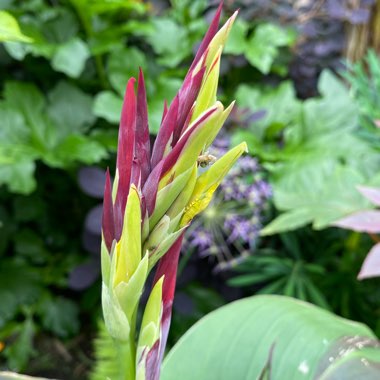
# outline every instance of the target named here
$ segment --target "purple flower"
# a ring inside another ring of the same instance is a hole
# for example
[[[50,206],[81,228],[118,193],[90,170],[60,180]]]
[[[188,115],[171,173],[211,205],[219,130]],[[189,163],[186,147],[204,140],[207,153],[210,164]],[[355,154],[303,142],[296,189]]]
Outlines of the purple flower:
[[[217,191],[213,201],[206,212],[201,215],[189,229],[184,244],[184,251],[191,250],[197,251],[202,256],[206,255],[216,257],[218,263],[214,270],[221,270],[226,269],[240,261],[254,252],[262,225],[262,219],[272,193],[270,185],[266,182],[257,158],[245,155],[229,173]],[[231,142],[227,135],[223,135],[215,140],[209,151],[211,155],[219,157],[227,151]]]
[[[198,227],[197,226],[191,235],[191,239],[189,242],[190,247],[192,247],[196,249],[201,255],[205,253],[210,247],[213,243],[213,241],[212,234],[204,228]]]

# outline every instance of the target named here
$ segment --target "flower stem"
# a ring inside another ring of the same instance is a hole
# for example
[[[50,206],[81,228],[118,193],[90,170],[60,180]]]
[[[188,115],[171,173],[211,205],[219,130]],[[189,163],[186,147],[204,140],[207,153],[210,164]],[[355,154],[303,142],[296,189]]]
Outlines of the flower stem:
[[[117,349],[118,360],[119,372],[120,375],[118,380],[134,380],[136,375],[136,344],[135,340],[136,336],[136,312],[132,317],[130,333],[130,336],[128,341],[115,340],[115,344]]]

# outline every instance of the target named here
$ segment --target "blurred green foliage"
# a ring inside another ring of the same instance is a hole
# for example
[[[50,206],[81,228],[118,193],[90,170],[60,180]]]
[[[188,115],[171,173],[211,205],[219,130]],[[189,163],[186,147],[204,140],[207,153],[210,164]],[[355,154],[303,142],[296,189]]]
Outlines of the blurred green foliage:
[[[325,228],[332,222],[346,215],[369,205],[356,189],[356,185],[368,183],[375,184],[379,181],[378,172],[380,158],[376,150],[357,135],[360,128],[358,107],[341,80],[326,70],[320,77],[319,86],[320,97],[301,101],[296,99],[291,83],[284,82],[274,90],[269,89],[260,90],[243,84],[239,88],[236,95],[238,103],[256,110],[263,109],[267,111],[265,117],[248,129],[235,133],[235,139],[248,141],[249,149],[261,157],[270,173],[271,183],[273,187],[275,207],[283,213],[263,229],[262,234],[271,234],[295,229],[310,223],[317,229]]]
[[[257,25],[252,32],[252,28],[246,21],[238,19],[231,32],[225,51],[227,53],[235,55],[239,55],[243,54],[251,65],[259,70],[262,74],[267,74],[272,71],[283,76],[287,74],[287,69],[286,65],[281,64],[275,59],[280,58],[280,48],[292,46],[295,43],[297,35],[294,29],[290,28],[285,28],[272,23],[261,23]]]
[[[380,62],[379,58],[373,50],[369,50],[365,58],[357,63],[348,65],[349,70],[343,73],[343,74],[349,82],[351,86],[351,92],[357,101],[359,112],[360,122],[363,128],[358,132],[359,136],[363,138],[379,152],[380,146],[380,132],[379,128],[380,118]]]

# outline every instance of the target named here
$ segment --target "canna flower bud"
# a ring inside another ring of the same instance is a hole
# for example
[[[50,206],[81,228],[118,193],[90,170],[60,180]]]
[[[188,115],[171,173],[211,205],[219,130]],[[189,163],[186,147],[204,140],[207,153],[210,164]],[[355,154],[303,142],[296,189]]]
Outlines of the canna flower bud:
[[[207,207],[215,190],[234,163],[246,150],[245,142],[232,149],[210,166],[202,167],[202,173],[198,172],[199,165],[198,158],[205,154],[233,108],[233,103],[226,108],[216,98],[221,54],[236,15],[236,12],[218,32],[218,27],[221,11],[220,6],[198,51],[181,88],[169,107],[165,106],[161,125],[152,150],[150,145],[144,77],[140,69],[136,95],[134,77],[128,81],[120,121],[115,179],[112,185],[108,169],[106,174],[102,226],[102,301],[105,323],[109,333],[123,349],[118,351],[125,353],[124,364],[128,379],[157,379],[169,329],[178,257],[184,232],[195,216]],[[135,329],[138,305],[149,271],[159,262],[154,284],[143,316],[137,348],[135,344]]]

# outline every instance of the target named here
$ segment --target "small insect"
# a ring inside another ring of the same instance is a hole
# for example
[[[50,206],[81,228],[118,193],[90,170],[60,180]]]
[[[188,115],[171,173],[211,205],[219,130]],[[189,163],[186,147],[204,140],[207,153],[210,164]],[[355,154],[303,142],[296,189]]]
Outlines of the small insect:
[[[207,152],[204,153],[206,154],[199,155],[197,161],[198,165],[202,167],[205,167],[214,163],[217,159],[216,157],[212,155]]]

